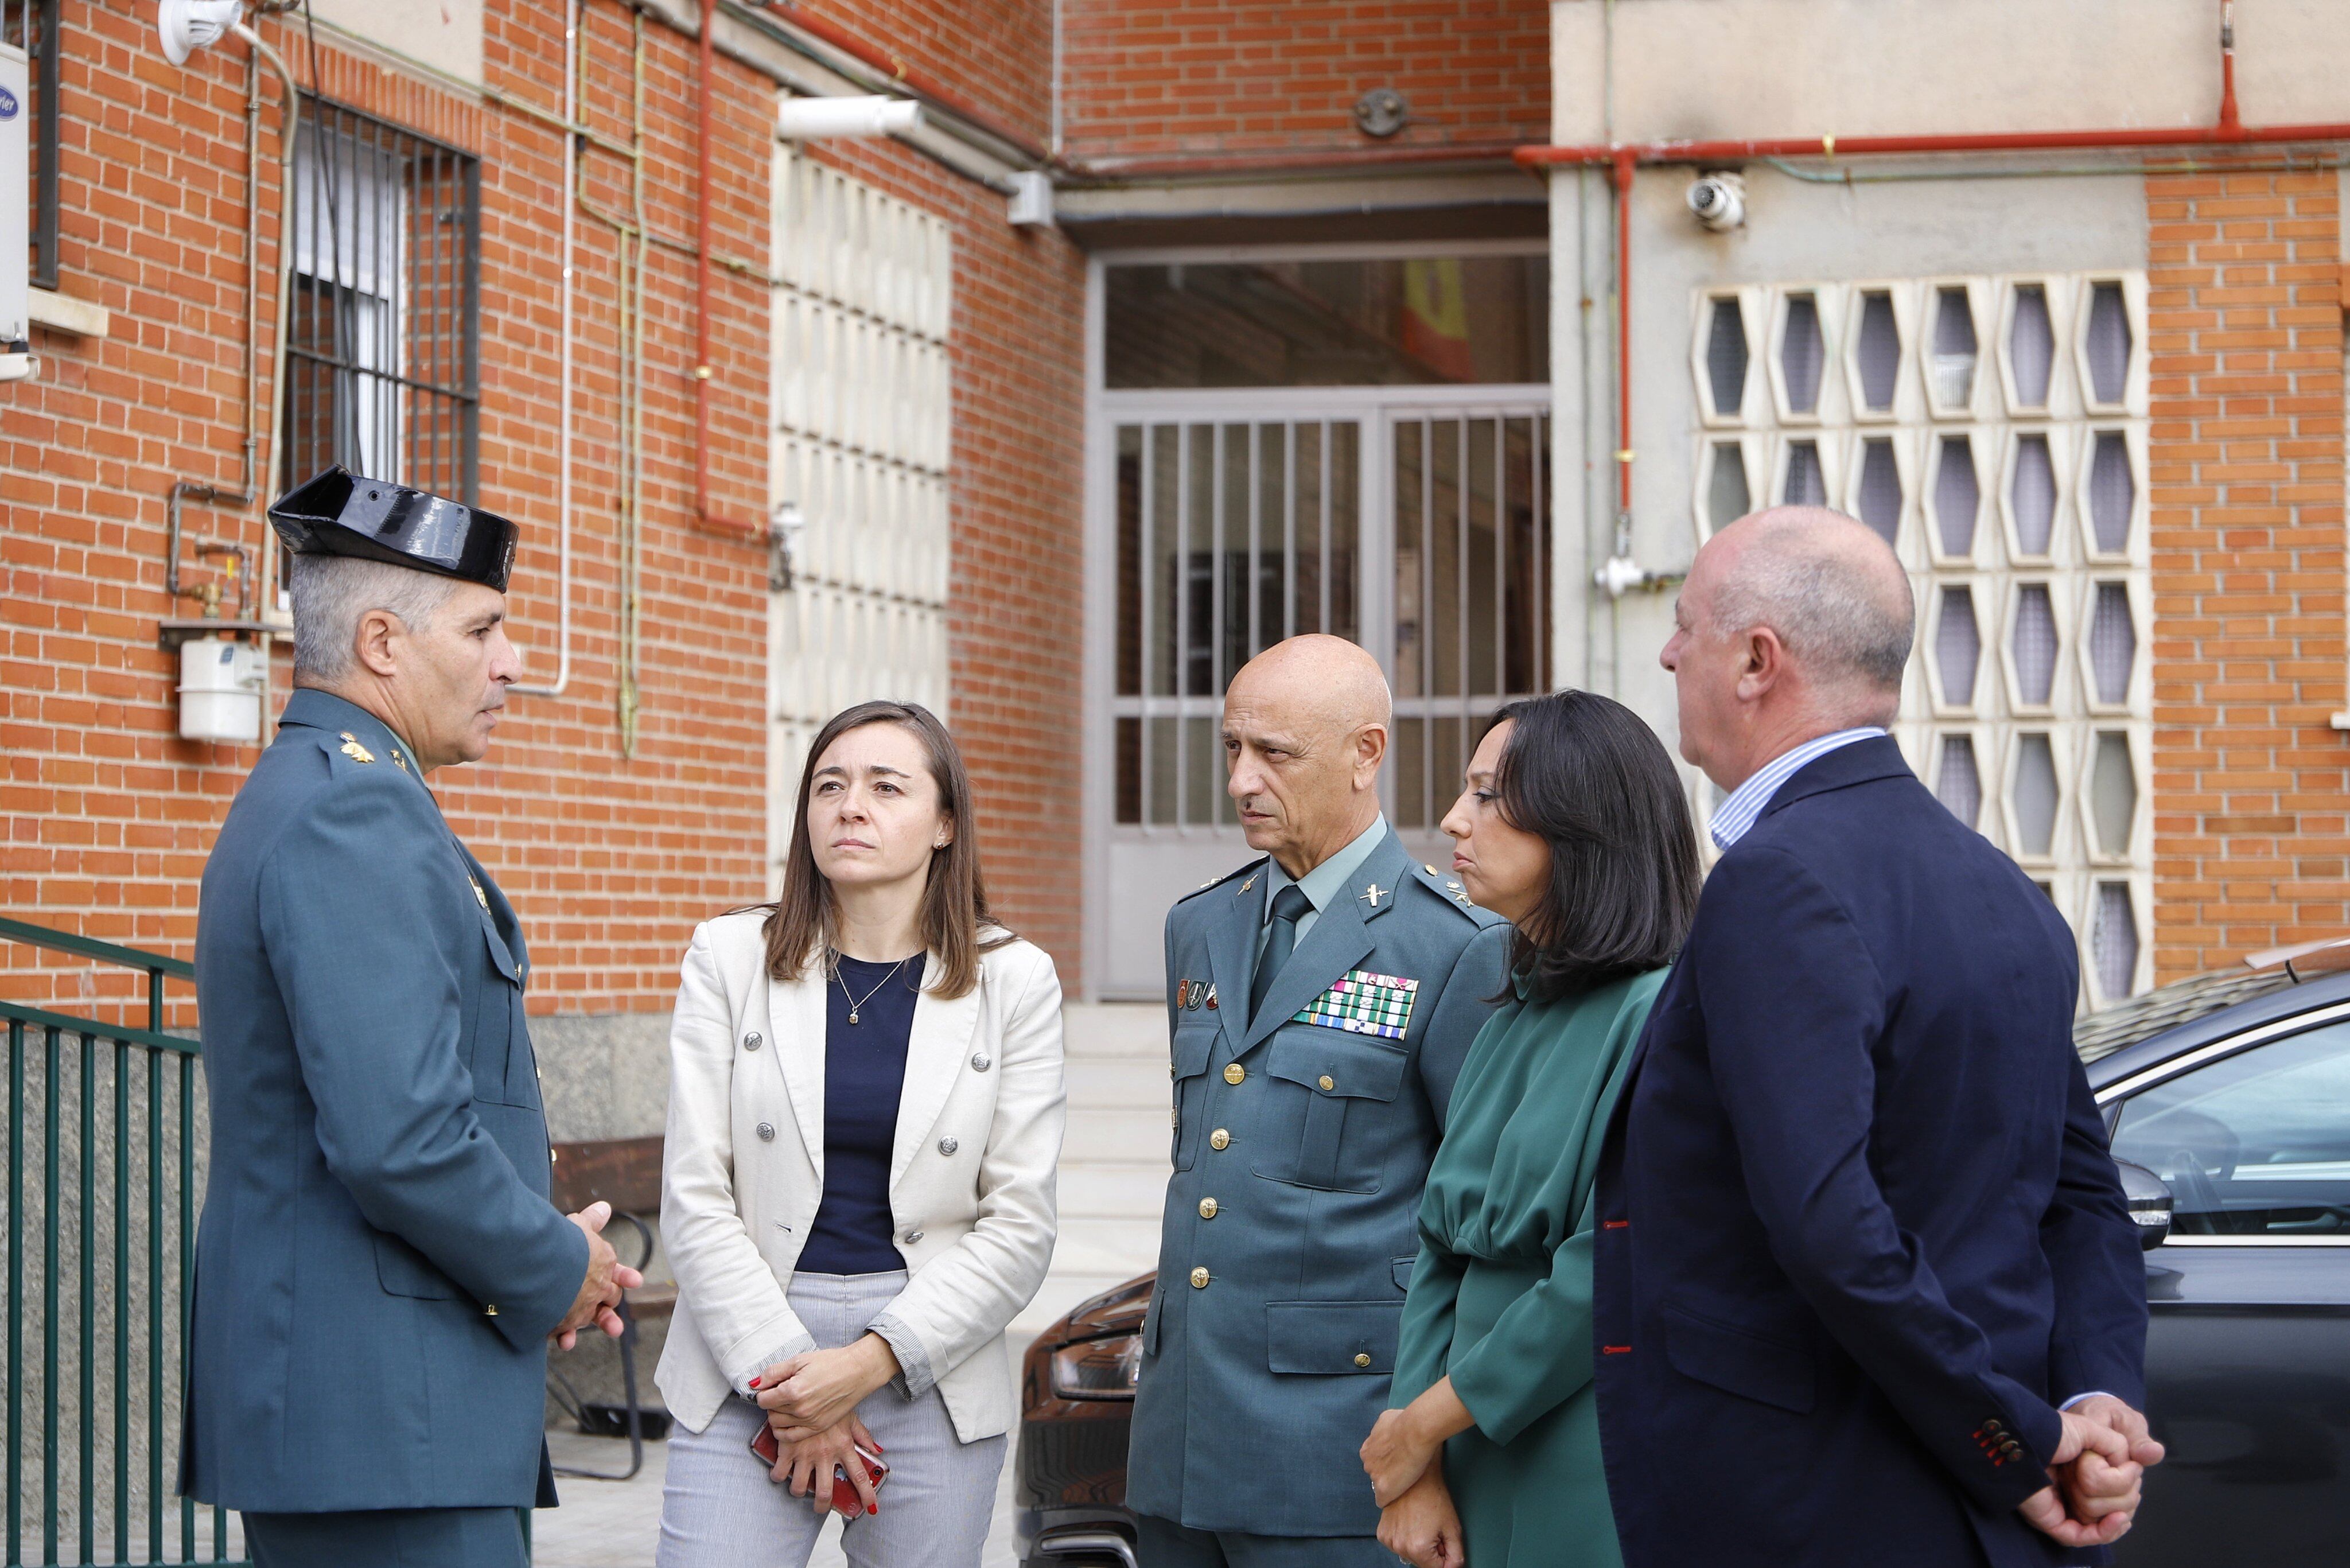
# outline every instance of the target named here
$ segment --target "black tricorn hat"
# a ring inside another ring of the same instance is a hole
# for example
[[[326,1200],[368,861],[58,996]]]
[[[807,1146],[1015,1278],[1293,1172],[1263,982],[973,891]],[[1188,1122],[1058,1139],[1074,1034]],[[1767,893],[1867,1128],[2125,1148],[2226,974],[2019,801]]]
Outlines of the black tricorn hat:
[[[296,554],[328,554],[372,559],[479,583],[503,593],[506,590],[518,536],[516,525],[501,516],[400,484],[359,477],[336,463],[289,492],[270,506],[267,514],[285,547]]]

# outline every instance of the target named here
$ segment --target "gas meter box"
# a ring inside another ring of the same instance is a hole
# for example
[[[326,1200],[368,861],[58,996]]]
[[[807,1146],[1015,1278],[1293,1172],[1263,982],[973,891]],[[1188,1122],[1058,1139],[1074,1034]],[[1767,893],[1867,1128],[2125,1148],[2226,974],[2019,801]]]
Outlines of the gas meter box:
[[[191,638],[181,646],[180,734],[183,739],[250,743],[260,739],[263,696],[267,672],[259,645],[216,637]]]

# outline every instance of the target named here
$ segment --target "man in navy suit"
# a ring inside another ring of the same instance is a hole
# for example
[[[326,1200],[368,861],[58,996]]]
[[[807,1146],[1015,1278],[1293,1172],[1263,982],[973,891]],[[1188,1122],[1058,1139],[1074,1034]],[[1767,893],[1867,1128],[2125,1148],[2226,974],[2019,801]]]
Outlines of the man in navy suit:
[[[1687,578],[1662,663],[1676,675],[1682,753],[1729,794],[1711,824],[1721,855],[1611,1124],[1598,1179],[1595,1297],[1596,1382],[1611,1499],[1628,1568],[1783,1564],[1973,1568],[2093,1561],[2130,1523],[2141,1467],[2160,1458],[2140,1418],[2146,1309],[2140,1251],[2070,1032],[2078,989],[2074,940],[2045,894],[1919,784],[1883,727],[1895,716],[1914,622],[1909,585],[1891,549],[1861,523],[1818,508],[1783,508],[1740,520],[1706,545]]]

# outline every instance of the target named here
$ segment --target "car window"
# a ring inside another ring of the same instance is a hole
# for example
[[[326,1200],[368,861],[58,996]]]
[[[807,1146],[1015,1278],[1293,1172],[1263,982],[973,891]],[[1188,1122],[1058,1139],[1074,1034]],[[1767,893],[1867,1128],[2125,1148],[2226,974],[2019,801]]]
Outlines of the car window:
[[[2184,1235],[2350,1235],[2350,1021],[2314,1029],[2235,1054],[2151,1087],[2124,1103],[2112,1140],[2112,1154],[2153,1169],[2174,1194],[2174,1232]]]

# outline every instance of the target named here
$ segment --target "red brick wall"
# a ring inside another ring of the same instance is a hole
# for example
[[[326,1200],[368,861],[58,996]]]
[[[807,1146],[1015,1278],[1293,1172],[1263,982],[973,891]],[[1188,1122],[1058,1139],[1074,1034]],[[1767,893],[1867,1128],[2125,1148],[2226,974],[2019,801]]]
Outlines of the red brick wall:
[[[2336,176],[2331,172],[2169,175],[2148,180],[2152,576],[2154,595],[2157,981],[2234,963],[2250,949],[2350,931],[2350,738],[2329,728],[2329,715],[2345,708],[2343,323]]]
[[[0,555],[7,572],[0,628],[0,746],[5,746],[5,898],[12,914],[140,945],[189,951],[203,856],[254,753],[176,739],[175,659],[156,647],[155,620],[181,613],[163,595],[164,495],[174,478],[236,482],[243,336],[242,49],[224,47],[173,68],[155,51],[149,18],[77,7],[66,16],[63,290],[114,312],[105,341],[38,333],[42,379],[0,390]],[[764,882],[766,612],[764,553],[693,523],[691,257],[657,242],[647,257],[639,743],[624,760],[618,733],[618,238],[608,226],[579,220],[573,672],[564,697],[515,697],[487,763],[436,775],[444,807],[522,909],[535,951],[534,1012],[593,1012],[664,1008],[691,923],[761,893]],[[1069,607],[1078,585],[1081,266],[1059,236],[1014,234],[998,198],[895,149],[854,156],[860,172],[957,222],[951,618],[955,722],[981,784],[991,873],[1005,916],[1050,947],[1076,983],[1076,785],[1058,743],[1079,686]],[[481,501],[525,526],[511,611],[534,682],[555,675],[561,141],[546,126],[322,46],[318,61],[326,94],[482,156]],[[717,267],[712,273],[712,495],[723,514],[758,517],[765,504],[768,313],[764,288]],[[714,249],[762,264],[767,253],[772,83],[722,57],[714,84]],[[691,239],[693,40],[646,25],[646,226],[674,242]],[[492,5],[484,43],[489,85],[551,109],[561,102],[562,36],[536,6]],[[584,117],[609,139],[629,135],[630,20],[617,5],[592,3]],[[80,999],[88,983],[78,965],[36,971],[25,950],[0,943],[10,994]],[[980,82],[1002,102],[1037,101],[1031,20],[993,55],[1021,69]],[[264,123],[265,322],[273,307],[276,199],[274,109]],[[590,196],[608,212],[629,210],[626,161],[588,152]],[[191,511],[192,534],[261,539],[259,516]],[[309,50],[290,27],[265,20],[263,30],[309,85]],[[975,30],[1041,9],[1026,4],[958,24]],[[283,701],[288,671],[281,650],[272,698]]]
[[[1066,151],[1074,159],[1198,151],[1547,140],[1550,100],[1550,5],[1539,0],[1068,0],[1064,13],[1063,109]],[[1398,88],[1409,101],[1413,122],[1395,139],[1377,142],[1355,129],[1351,109],[1362,93],[1379,86]]]

